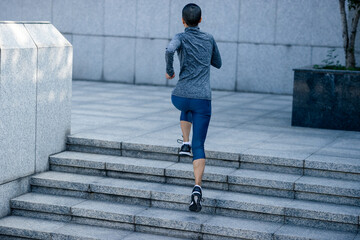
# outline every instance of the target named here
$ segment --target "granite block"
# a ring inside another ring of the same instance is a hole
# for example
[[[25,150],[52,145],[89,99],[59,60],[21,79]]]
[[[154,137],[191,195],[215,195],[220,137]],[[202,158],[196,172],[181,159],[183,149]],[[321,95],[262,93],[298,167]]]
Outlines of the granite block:
[[[349,158],[337,157],[321,155],[314,154],[305,160],[305,168],[312,169],[335,171],[347,173],[360,173],[360,162],[358,159],[354,158]]]
[[[41,173],[31,177],[31,185],[46,187],[50,187],[57,188],[72,190],[83,191],[88,191],[90,187],[89,185],[101,181],[104,177],[97,176],[93,176],[81,175],[69,173],[53,172],[49,171],[47,172]]]
[[[275,233],[274,235],[274,239],[279,240],[289,240],[287,239],[296,240],[300,239],[303,240],[308,239],[331,240],[335,240],[339,239],[348,240],[353,239],[355,235],[354,233],[351,233],[335,231],[325,230],[321,229],[304,227],[300,226],[288,225],[284,225],[278,229]]]
[[[104,34],[107,35],[120,36],[135,37],[136,27],[136,9],[137,3],[136,1],[116,0],[105,0],[104,11]]]
[[[50,164],[50,171],[63,172],[79,174],[85,175],[102,176],[106,176],[107,174],[105,170],[93,169],[78,167],[66,166],[56,165]]]
[[[107,172],[107,176],[109,177],[116,178],[128,179],[135,180],[142,180],[148,182],[166,183],[166,179],[164,176],[146,175],[146,174],[126,172],[112,171],[108,170]]]
[[[108,37],[105,37],[104,60],[104,81],[111,81],[127,83],[134,83],[135,77],[135,38]],[[134,4],[132,1],[125,1]]]
[[[222,60],[222,67],[219,69],[211,67],[210,71],[211,81],[211,88],[213,89],[233,91],[235,90],[237,74],[237,65],[236,67],[237,59],[237,43],[229,43],[219,42],[217,44]]]
[[[177,178],[171,177],[167,177],[166,179],[166,183],[178,185],[190,186],[194,186],[194,180],[192,179]],[[229,188],[227,183],[218,182],[208,181],[202,181],[202,186],[208,188],[222,190],[228,190]]]
[[[254,163],[242,162],[240,166],[241,166],[242,169],[249,169],[261,171],[276,172],[281,173],[298,175],[302,175],[304,171],[302,168],[293,167],[281,166],[275,165],[271,165],[260,163]]]
[[[115,171],[135,173],[151,175],[164,176],[165,174],[165,168],[166,168],[173,165],[175,163],[165,161],[149,160],[145,159],[141,159],[121,157],[112,157],[106,160],[106,169]]]
[[[292,69],[299,66],[309,65],[311,62],[311,48],[302,46],[287,46],[279,45],[245,44],[238,44],[238,62],[237,85],[237,91],[252,91],[269,93],[288,94],[292,94],[293,84],[293,74]]]
[[[159,0],[155,2],[150,2],[146,0],[138,0],[137,2],[136,17],[137,15],[136,24],[136,37],[155,38],[167,38],[169,30],[169,17],[170,1],[164,0]],[[162,14],[153,14],[156,12],[162,12]]]
[[[1,133],[0,144],[5,151],[0,151],[0,159],[8,159],[5,161],[0,161],[0,183],[8,182],[15,179],[34,173],[35,169],[35,143],[36,93],[36,83],[37,49],[30,36],[23,25],[19,24],[0,24],[0,44],[1,54],[0,59],[1,63],[0,84],[0,108],[2,113],[0,119],[0,131]]]
[[[65,223],[54,221],[45,220],[39,219],[27,218],[16,216],[8,216],[0,220],[0,230],[1,234],[13,236],[28,237],[40,239],[51,239],[51,234],[55,229],[65,225]]]
[[[239,168],[240,164],[240,162],[238,161],[234,161],[226,160],[214,159],[206,157],[206,165],[209,166],[216,166],[230,168]],[[192,157],[183,156],[179,156],[179,162],[184,163],[192,163]]]
[[[104,178],[104,179],[96,183],[92,184],[90,184],[90,190],[93,192],[111,194],[115,195],[135,197],[144,198],[150,198],[151,196],[151,191],[147,188],[155,183],[148,183],[137,181],[121,179]]]
[[[36,124],[36,171],[44,171],[48,169],[48,156],[53,153],[59,152],[65,150],[66,146],[66,136],[70,134],[71,118],[71,108],[72,54],[72,48],[66,39],[51,25],[46,24],[47,28],[34,28],[38,25],[25,25],[31,35],[40,37],[44,35],[39,34],[40,31],[44,32],[51,31],[53,36],[48,38],[44,37],[40,41],[36,37],[32,37],[39,48],[38,52],[37,96],[37,105],[36,109],[37,113]],[[55,46],[63,46],[61,47],[53,47]]]
[[[307,176],[322,177],[326,178],[341,179],[353,181],[360,181],[360,174],[345,173],[341,172],[328,171],[312,169],[305,169],[304,171],[304,175]]]
[[[294,190],[294,185],[295,181],[301,177],[300,175],[285,174],[277,173],[266,172],[251,170],[240,169],[228,175],[228,179],[229,183],[236,184],[263,187],[279,189],[290,190]]]
[[[194,232],[199,232],[201,229],[201,225],[212,216],[201,214],[195,214],[191,212],[187,212],[171,210],[150,208],[140,213],[135,216],[135,221],[136,225],[142,225],[155,227],[189,231]]]
[[[135,77],[135,84],[140,84],[165,85],[166,83],[164,62],[164,58],[165,50],[169,41],[161,39],[146,39],[136,38],[136,50]],[[153,64],[149,64],[150,61]]]
[[[129,150],[151,152],[165,153],[172,154],[178,154],[179,150],[179,148],[178,147],[174,147],[158,145],[154,145],[138,143],[126,142],[122,142],[122,149],[125,150]]]
[[[332,222],[353,224],[357,225],[358,221],[358,217],[360,213],[360,208],[358,207],[326,203],[307,201],[297,200],[288,204],[285,209],[285,216],[302,218],[307,219],[312,219],[323,220],[328,222]]]
[[[189,211],[189,201],[188,201],[185,203],[179,203],[160,201],[152,200],[151,202],[151,206],[155,208],[168,209],[172,210],[185,211]],[[202,205],[202,209],[201,212],[205,214],[215,214],[215,208]]]
[[[81,199],[72,197],[48,195],[36,193],[28,193],[18,197],[11,200],[11,206],[12,208],[28,210],[46,212],[61,214],[70,214],[71,212],[70,207],[84,201],[84,199]]]
[[[72,15],[73,13],[72,22],[73,26],[71,31],[76,34],[89,34],[102,35],[104,32],[104,1],[92,0],[77,0],[72,2]],[[86,36],[87,39],[90,36]],[[86,68],[89,70],[90,68]]]
[[[2,10],[0,14],[0,20],[3,21],[21,21],[22,19],[22,10],[21,6],[22,4],[22,0],[4,0],[0,2],[0,7]]]
[[[209,150],[205,150],[205,153],[207,157],[207,161],[209,158],[212,159],[226,160],[235,161],[239,161],[239,154],[235,153],[227,152],[215,151]]]
[[[339,204],[346,205],[360,206],[360,200],[357,198],[341,196],[333,195],[329,195],[321,193],[317,193],[303,192],[296,191],[295,193],[295,197],[296,199],[307,200],[322,202]]]
[[[57,229],[52,233],[52,240],[58,240],[81,239],[104,239],[111,240],[122,239],[130,233],[127,231],[115,229],[105,228],[92,226],[82,225],[78,224],[68,223]]]
[[[103,51],[104,37],[96,36],[86,36],[73,34],[73,39],[74,57],[73,74],[73,78],[75,79],[98,80],[102,80],[103,68]]]
[[[304,162],[305,157],[309,155],[310,154],[297,154],[297,155],[292,152],[287,151],[285,152],[281,151],[283,152],[273,150],[263,149],[250,149],[241,154],[240,157],[240,164],[244,163],[242,162],[254,163],[271,165],[286,166],[299,168],[303,168]]]
[[[38,49],[38,54],[45,54],[49,58],[53,58],[57,60],[46,64],[44,61],[38,62],[38,71],[50,71],[46,68],[50,68],[53,72],[50,72],[53,77],[58,77],[58,81],[67,81],[69,77],[71,80],[72,60],[72,49],[65,48],[63,47],[71,47],[71,45],[63,35],[51,24],[23,24],[36,45]],[[48,48],[51,47],[57,47],[65,49],[57,49],[57,54],[48,51],[52,49],[47,49],[48,52],[41,52],[42,48]],[[51,79],[41,78],[38,76],[40,82],[45,81],[51,81]],[[38,55],[38,60],[41,59]],[[49,66],[50,64],[55,66]],[[65,90],[69,90],[66,87]]]
[[[99,227],[103,227],[115,229],[120,229],[124,230],[133,231],[135,230],[134,224],[120,222],[110,221],[105,220],[95,219],[84,217],[73,216],[72,221],[74,223],[85,225],[89,225]]]
[[[11,215],[16,216],[18,216],[30,218],[44,219],[56,221],[69,222],[71,221],[71,217],[70,215],[66,215],[54,213],[41,212],[29,210],[16,209],[12,209],[11,214]]]
[[[311,219],[307,219],[292,217],[285,217],[285,224],[293,225],[306,226],[312,228],[317,228],[329,230],[343,231],[350,232],[357,232],[358,227],[357,225],[342,223],[334,222],[330,222],[316,219],[316,220]]]
[[[308,45],[312,44],[312,38],[313,26],[311,17],[304,18],[304,16],[315,14],[315,10],[312,5],[312,0],[302,0],[295,2],[288,0],[281,0],[277,2],[276,23],[276,31],[275,42],[283,44],[304,44]],[[298,31],[294,31],[295,28]]]
[[[26,193],[30,191],[30,177],[25,177],[6,183],[0,185],[0,202],[2,203],[0,206],[0,218],[10,214],[10,200],[18,196]]]
[[[175,163],[165,169],[165,176],[170,177],[185,178],[190,179],[194,179],[193,167],[192,164],[180,163]],[[235,171],[235,169],[219,167],[215,166],[207,166],[205,172],[204,170],[203,180],[206,181],[218,182],[222,182],[226,183],[227,181],[227,175]]]
[[[37,193],[47,194],[56,195],[67,196],[81,198],[85,198],[83,199],[89,198],[90,194],[89,192],[78,191],[74,190],[70,190],[47,187],[35,186],[31,186],[31,188],[32,192]]]
[[[107,155],[112,155],[121,156],[122,154],[120,149],[107,148],[99,147],[88,146],[78,145],[67,144],[67,150],[69,151],[82,152],[87,153],[91,153]]]
[[[198,25],[202,31],[208,32],[212,34],[216,40],[223,41],[230,41],[234,42],[238,40],[237,31],[238,33],[239,11],[239,1],[225,0],[212,0],[204,2],[197,0],[193,2],[199,5],[202,11],[202,22]],[[170,29],[170,37],[173,37],[176,33],[184,31],[184,27],[181,20],[182,15],[181,15],[183,7],[188,3],[188,1],[182,0],[180,1],[175,1],[171,2]],[[220,26],[228,26],[225,28]],[[218,16],[216,17],[210,17],[212,16]]]
[[[138,232],[142,232],[155,234],[168,237],[170,236],[173,237],[177,237],[183,239],[198,239],[203,235],[197,232],[184,231],[172,229],[155,227],[149,226],[140,225],[136,225],[136,231]]]
[[[360,71],[320,70],[312,69],[312,67],[306,67],[301,69],[296,69],[294,75],[294,80],[292,122],[293,126],[346,130],[360,130],[359,106],[358,94],[357,90],[360,86]]]
[[[229,184],[228,188],[229,190],[230,191],[247,193],[264,195],[267,196],[273,196],[287,198],[294,198],[294,191],[270,188],[266,188],[253,186],[244,185],[234,184]]]
[[[278,215],[284,215],[285,207],[289,205],[293,200],[275,197],[265,196],[261,196],[249,194],[231,192],[227,192],[220,195],[216,200],[216,208],[223,208],[239,210],[251,212],[265,213],[269,214]]]
[[[180,203],[184,203],[188,204],[189,202],[189,197],[191,193],[192,189],[191,187],[180,186],[176,186],[167,184],[152,189],[152,194],[151,196],[152,200],[156,200],[170,202]],[[203,190],[203,198],[207,200],[202,203],[203,206],[216,207],[216,204],[217,200],[222,193],[222,191],[213,190],[211,189],[206,188],[204,189]]]
[[[150,152],[146,152],[134,150],[122,150],[121,152],[124,157],[138,158],[145,159],[151,159],[167,161],[174,162],[178,162],[179,155],[178,157],[178,155],[163,153]]]
[[[147,206],[147,207],[151,206],[151,202],[150,199],[147,199],[135,197],[122,196],[107,194],[95,193],[91,193],[88,198],[89,199],[97,201],[101,201],[116,202],[124,204],[129,204],[141,206]]]
[[[103,155],[87,153],[75,152],[66,151],[53,155],[51,155],[49,159],[50,163],[50,164],[59,165],[78,167],[86,168],[101,169],[105,170],[105,165],[106,161],[111,157],[107,155]]]
[[[317,154],[321,155],[332,156],[350,158],[359,158],[360,156],[360,151],[355,149],[341,149],[337,148],[337,149],[330,147],[324,147],[317,152]]]
[[[208,233],[216,235],[234,237],[248,239],[272,239],[273,233],[282,225],[278,223],[264,222],[252,220],[248,220],[237,218],[226,217],[220,216],[214,216],[203,224],[202,233]]]
[[[81,133],[69,135],[67,139],[68,144],[79,145],[98,147],[110,148],[119,149],[121,148],[121,142],[117,141],[114,137],[107,135],[98,134],[90,132],[84,132],[86,133]]]
[[[326,2],[319,0],[310,2],[312,4],[311,8],[314,12],[315,9],[317,13],[312,15],[312,21],[317,24],[312,24],[311,39],[311,45],[331,46],[332,47],[336,46],[338,47],[343,46],[342,32],[341,17],[339,7],[339,3],[336,1],[332,1]]]
[[[72,214],[75,216],[85,217],[89,218],[106,220],[111,221],[131,223],[134,223],[134,216],[138,213],[145,211],[146,207],[137,206],[133,205],[128,205],[117,203],[110,202],[98,201],[87,200],[87,201],[80,203],[75,206],[71,207]]]
[[[21,20],[24,21],[51,21],[52,19],[52,2],[47,0],[22,0],[21,6],[22,10]]]
[[[235,240],[239,238],[227,237],[216,235],[208,234],[204,234],[202,235],[203,239],[204,240]]]
[[[241,2],[240,7],[239,36],[239,41],[242,42],[267,43],[274,43],[275,39],[276,9],[276,1],[274,0],[269,1],[263,0],[251,1],[253,0],[246,0]]]
[[[73,33],[73,20],[76,16],[73,15],[73,0],[53,0],[52,3],[52,22],[56,27],[57,29],[63,33]]]
[[[216,208],[216,215],[219,216],[223,216],[230,217],[247,219],[252,220],[256,220],[269,222],[280,223],[284,223],[284,216],[280,215],[266,214],[258,212],[251,212],[242,210],[223,208]]]
[[[148,234],[135,232],[128,235],[123,239],[126,240],[158,240],[160,236],[158,235]],[[175,238],[166,236],[161,236],[161,239],[166,240],[180,240],[179,238]]]
[[[325,194],[350,197],[359,198],[360,196],[360,185],[355,181],[350,181],[334,179],[320,178],[307,176],[303,176],[295,182],[295,191],[308,192],[312,193]]]

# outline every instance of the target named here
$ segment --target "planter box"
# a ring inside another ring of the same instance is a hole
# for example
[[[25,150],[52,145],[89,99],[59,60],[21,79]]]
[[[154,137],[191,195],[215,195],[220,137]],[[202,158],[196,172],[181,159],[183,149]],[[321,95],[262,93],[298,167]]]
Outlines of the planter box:
[[[360,71],[333,70],[319,69],[315,69],[311,67],[303,67],[305,68],[294,69],[294,82],[293,95],[292,118],[292,125],[296,126],[320,128],[346,130],[360,131]]]

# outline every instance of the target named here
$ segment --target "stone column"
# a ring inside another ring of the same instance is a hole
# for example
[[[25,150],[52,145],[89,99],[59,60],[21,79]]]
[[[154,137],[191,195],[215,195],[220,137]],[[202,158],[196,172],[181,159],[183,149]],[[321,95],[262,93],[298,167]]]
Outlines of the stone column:
[[[49,169],[48,155],[65,150],[66,136],[70,133],[71,117],[72,54],[73,50],[71,45],[53,25],[47,22],[0,22],[0,162],[0,217],[9,214],[9,199],[29,191],[29,176]]]

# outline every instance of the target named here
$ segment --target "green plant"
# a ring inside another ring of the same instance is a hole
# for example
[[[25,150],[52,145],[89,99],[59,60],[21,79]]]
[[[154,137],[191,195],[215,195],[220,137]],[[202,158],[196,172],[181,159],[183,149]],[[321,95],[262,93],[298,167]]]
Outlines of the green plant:
[[[327,58],[323,60],[322,59],[322,63],[324,63],[325,67],[330,66],[340,67],[341,65],[340,66],[340,62],[341,61],[337,60],[338,55],[336,54],[335,56],[334,54],[336,50],[335,48],[331,48],[333,49],[329,49],[326,56]]]

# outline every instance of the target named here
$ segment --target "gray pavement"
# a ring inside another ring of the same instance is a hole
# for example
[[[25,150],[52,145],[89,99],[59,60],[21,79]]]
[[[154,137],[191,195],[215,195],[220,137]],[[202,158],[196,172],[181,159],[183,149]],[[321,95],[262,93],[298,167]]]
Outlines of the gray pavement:
[[[360,132],[345,131],[295,127],[291,127],[292,96],[267,94],[213,91],[212,116],[205,146],[206,150],[237,153],[252,154],[295,159],[305,159],[316,156],[332,156],[341,157],[357,161],[360,157]],[[96,139],[149,144],[165,146],[181,146],[175,141],[181,137],[181,131],[179,125],[179,117],[180,113],[172,104],[170,99],[172,87],[140,86],[112,83],[104,83],[85,81],[73,81],[72,112],[72,127],[71,134],[75,136],[84,136]]]

